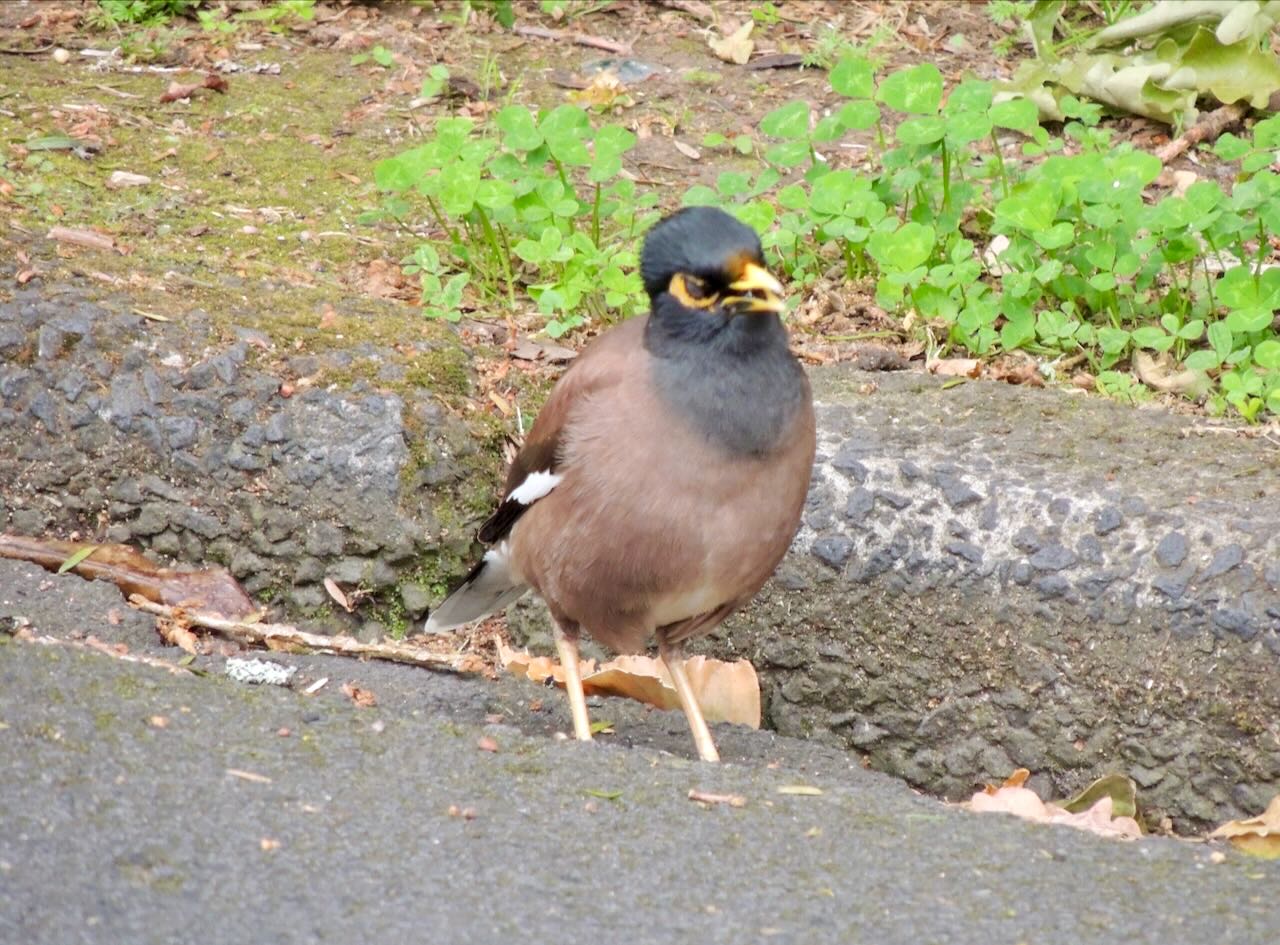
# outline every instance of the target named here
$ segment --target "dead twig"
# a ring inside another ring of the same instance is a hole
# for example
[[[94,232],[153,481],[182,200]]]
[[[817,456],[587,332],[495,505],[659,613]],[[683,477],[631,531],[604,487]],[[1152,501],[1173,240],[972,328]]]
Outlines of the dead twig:
[[[328,636],[302,631],[291,625],[251,623],[226,618],[217,614],[158,604],[137,595],[131,595],[128,602],[136,609],[171,620],[215,631],[237,642],[296,652],[319,653],[377,659],[460,673],[481,672],[485,666],[482,658],[474,654],[438,654],[407,644],[391,642],[367,643],[345,636]]]
[[[25,642],[48,646],[57,646],[96,652],[127,662],[163,669],[175,675],[191,675],[190,671],[184,667],[156,658],[126,652],[119,647],[107,643],[92,635],[83,641],[64,639],[36,634],[28,628],[20,628],[13,635],[15,639]]]
[[[28,56],[39,55],[49,51],[55,48],[55,44],[50,43],[44,46],[31,49],[9,48],[0,48],[0,54],[22,56]]]
[[[576,44],[622,55],[630,55],[632,51],[630,44],[618,42],[602,37],[566,30],[559,30],[527,25],[516,25],[513,30],[517,35],[560,41],[569,41]]]
[[[716,18],[715,13],[710,4],[699,0],[660,0],[660,5],[669,9],[685,13],[704,23],[714,22]]]
[[[1223,106],[1209,113],[1181,135],[1155,151],[1155,155],[1166,164],[1198,143],[1215,140],[1231,126],[1240,122],[1249,109],[1243,101]]]

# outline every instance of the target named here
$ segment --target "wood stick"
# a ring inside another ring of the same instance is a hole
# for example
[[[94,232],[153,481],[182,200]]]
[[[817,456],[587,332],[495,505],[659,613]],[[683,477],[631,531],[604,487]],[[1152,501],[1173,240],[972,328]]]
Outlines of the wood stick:
[[[190,675],[190,671],[183,667],[161,659],[125,652],[91,635],[84,641],[59,638],[37,634],[25,627],[17,630],[14,634],[15,638],[24,642],[48,646],[57,646],[96,652],[124,661],[162,669],[176,675]]]
[[[1215,140],[1231,126],[1241,121],[1250,106],[1242,102],[1236,102],[1219,108],[1202,117],[1194,126],[1186,130],[1183,134],[1156,150],[1155,154],[1163,163],[1167,163],[1187,150],[1194,145],[1207,140]]]
[[[347,636],[329,636],[302,631],[291,625],[280,624],[250,623],[226,618],[221,615],[159,604],[137,595],[130,595],[129,602],[134,608],[165,618],[212,630],[239,642],[272,648],[272,644],[306,652],[378,659],[459,673],[472,673],[482,671],[484,660],[475,654],[436,654],[408,644],[392,642],[366,643]]]
[[[632,52],[630,44],[622,43],[605,38],[568,30],[559,30],[527,25],[517,25],[512,29],[517,35],[561,41],[570,41],[576,44],[599,49],[617,54],[628,55]]]

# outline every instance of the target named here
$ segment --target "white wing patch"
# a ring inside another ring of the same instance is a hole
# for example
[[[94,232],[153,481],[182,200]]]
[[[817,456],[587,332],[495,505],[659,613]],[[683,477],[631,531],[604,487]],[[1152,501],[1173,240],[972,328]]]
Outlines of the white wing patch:
[[[551,473],[550,470],[531,472],[507,498],[507,501],[514,501],[527,506],[544,497],[552,491],[562,480],[564,476]]]

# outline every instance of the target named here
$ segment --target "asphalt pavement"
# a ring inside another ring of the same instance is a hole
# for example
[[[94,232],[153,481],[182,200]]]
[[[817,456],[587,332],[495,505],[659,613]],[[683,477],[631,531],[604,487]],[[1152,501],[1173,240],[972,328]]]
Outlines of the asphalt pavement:
[[[718,725],[716,735],[727,762],[715,767],[694,761],[683,717],[612,699],[593,708],[618,731],[586,746],[556,736],[569,727],[560,694],[523,681],[465,678],[388,664],[283,654],[268,657],[297,669],[290,688],[248,685],[227,679],[216,656],[191,663],[208,675],[179,674],[71,645],[43,645],[0,634],[0,942],[20,945],[91,943],[400,943],[615,942],[942,943],[1270,943],[1280,927],[1280,863],[1251,859],[1226,848],[1164,838],[1127,843],[950,807],[863,767],[849,754],[809,741]],[[65,640],[90,635],[175,664],[183,654],[155,642],[146,619],[127,610],[114,588],[0,561],[0,625]],[[694,803],[689,790],[740,796],[743,806]],[[340,690],[348,682],[373,694],[378,704],[361,708]],[[302,691],[324,677],[330,681],[310,696]],[[822,793],[781,793],[799,784]]]

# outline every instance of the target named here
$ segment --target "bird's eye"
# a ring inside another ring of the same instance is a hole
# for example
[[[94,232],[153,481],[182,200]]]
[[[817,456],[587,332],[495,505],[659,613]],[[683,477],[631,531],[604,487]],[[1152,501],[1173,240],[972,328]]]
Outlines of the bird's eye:
[[[686,291],[691,298],[695,300],[702,300],[708,298],[712,293],[705,280],[693,275],[686,275],[684,280]]]

